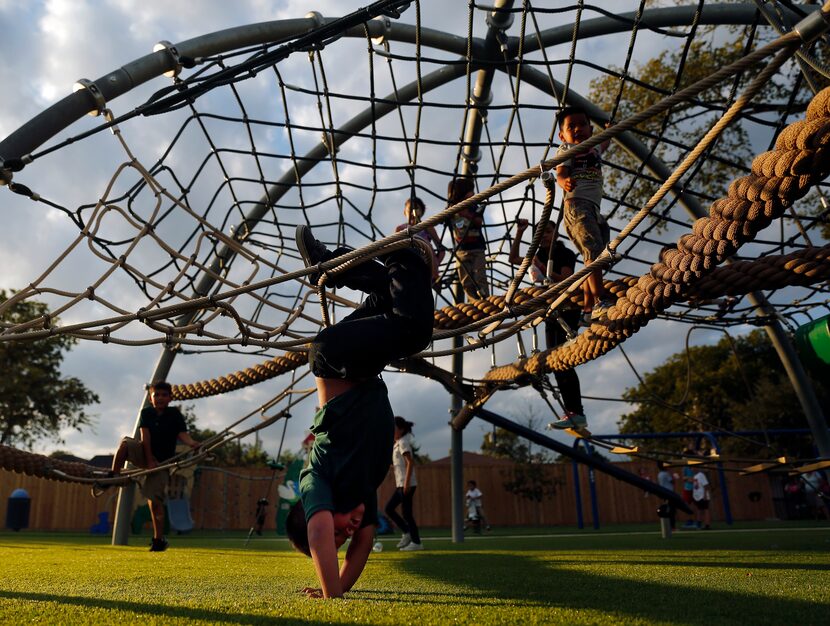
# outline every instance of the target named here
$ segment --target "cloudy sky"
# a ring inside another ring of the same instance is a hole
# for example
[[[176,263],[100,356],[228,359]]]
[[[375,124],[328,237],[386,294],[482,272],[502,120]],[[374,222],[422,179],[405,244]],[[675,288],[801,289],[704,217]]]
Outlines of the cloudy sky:
[[[58,0],[22,3],[0,0],[0,50],[4,59],[0,72],[4,93],[0,101],[0,139],[69,92],[78,78],[94,79],[150,52],[157,41],[179,42],[219,30],[254,23],[303,17],[310,7],[327,17],[341,16],[365,3],[321,1],[310,4],[293,1],[239,0],[233,3],[205,0],[175,6],[156,0]],[[80,378],[101,397],[93,428],[63,434],[66,443],[43,442],[40,452],[63,448],[83,457],[110,451],[121,435],[131,432],[142,395],[142,385],[151,378],[159,346],[124,346],[83,340],[66,358],[63,372]],[[0,248],[0,287],[19,289],[37,279],[79,234],[67,214],[0,189],[4,244]],[[117,177],[115,165],[125,160],[123,151],[108,132],[36,162],[14,178],[71,210],[102,198],[109,180],[122,190],[137,179]],[[415,433],[424,452],[436,459],[447,455],[449,447],[449,397],[440,385],[412,376],[390,373],[386,377],[394,410],[416,423]],[[594,433],[616,432],[616,422],[628,406],[615,400],[638,380],[618,349],[601,359],[579,367],[586,410]],[[287,376],[262,385],[193,403],[200,426],[220,429],[267,402],[290,383]],[[423,110],[419,166],[451,171],[455,148],[443,146],[461,135],[461,113],[428,107]],[[336,93],[368,94],[366,40],[333,43],[324,53],[326,78]],[[641,374],[683,348],[686,328],[657,320],[623,345]],[[185,118],[182,112],[149,118],[138,118],[123,125],[124,136],[141,161],[150,162],[160,157]],[[178,357],[168,378],[175,384],[209,379],[263,360],[262,355],[214,352]],[[82,244],[49,273],[48,285],[79,293],[110,268]],[[531,388],[497,393],[487,407],[517,420],[531,415],[548,422],[549,410]],[[423,3],[420,16],[424,26],[466,37],[469,15],[466,3]],[[402,144],[355,140],[344,146],[340,156],[345,162],[405,163],[408,157]],[[372,217],[379,230],[388,234],[401,219],[400,209],[407,194],[392,173],[380,172],[376,187],[387,187],[388,206],[374,207]],[[283,104],[274,100],[274,81],[262,75],[238,87],[250,117],[266,115]],[[600,65],[619,58],[629,38],[628,33],[580,42],[578,53],[584,60]],[[517,359],[517,345],[511,339],[494,352],[467,353],[465,375],[482,376],[494,358],[499,365]],[[166,162],[187,175],[197,176],[201,149],[193,136],[185,132]],[[114,278],[103,285],[104,298],[131,312],[145,303],[132,280]],[[298,90],[291,93],[290,121],[298,125],[320,123],[319,103]],[[293,409],[287,428],[286,446],[296,450],[310,423],[314,404],[310,400]],[[530,208],[510,202],[524,194],[524,187],[505,194],[506,201],[488,208],[488,222],[532,216]],[[280,67],[285,84],[310,85],[308,54],[298,53]],[[110,104],[116,114],[124,114],[170,81],[161,77]],[[431,212],[438,209],[447,178],[426,173],[417,180]],[[516,149],[506,150],[500,171],[511,175],[542,159],[543,147],[528,157]],[[107,317],[111,312],[91,304],[77,306],[61,316],[65,323]],[[192,216],[168,218],[167,241],[179,246],[194,224]],[[673,43],[658,35],[642,33],[635,51],[642,59]],[[463,78],[429,95],[434,102],[464,102]],[[334,97],[331,114],[336,124],[359,112],[364,104]],[[320,211],[309,215],[312,223],[325,224],[343,210],[320,191]],[[225,94],[203,104],[210,113],[239,116],[239,107]],[[101,234],[115,241],[131,233],[127,219],[103,220]],[[369,183],[367,169],[341,163],[338,173],[342,180]],[[221,200],[207,214],[221,231],[235,221]],[[478,451],[485,426],[474,421],[464,434],[464,448]],[[131,258],[152,268],[160,260],[158,245],[137,249]],[[275,152],[287,148],[286,136],[273,128],[261,128],[257,140],[273,142]],[[550,133],[550,119],[540,119],[522,129],[541,144]],[[272,426],[261,434],[267,451],[275,455],[283,425]],[[456,56],[436,50],[425,55],[423,74]],[[239,135],[239,125],[217,126],[210,131],[232,145]],[[543,27],[568,26],[574,13],[542,15]],[[230,155],[225,162],[232,176],[250,170],[251,161]],[[504,136],[498,125],[507,122],[506,108],[490,114],[494,143]],[[96,127],[101,119],[85,118],[60,135],[59,139]],[[571,87],[585,93],[592,74],[589,68],[571,77]],[[369,192],[351,187],[348,192],[353,203],[372,202]],[[509,83],[504,80],[494,86],[502,103],[511,103]],[[550,105],[549,99],[525,85],[522,98]],[[483,12],[473,15],[473,34],[482,36],[486,28]],[[319,130],[311,140],[297,134],[298,154],[319,141]],[[391,88],[390,77],[378,74],[377,95],[385,95]],[[721,335],[697,331],[692,343],[716,341]],[[551,59],[567,59],[569,44],[548,51]],[[401,83],[412,77],[414,63],[401,63]],[[555,64],[551,71],[558,80],[565,81],[566,64]],[[416,123],[414,108],[404,114],[410,136]],[[344,233],[323,226],[320,231],[332,242]],[[331,180],[330,165],[322,164],[313,175]],[[635,10],[639,2],[615,2],[617,10]],[[128,330],[124,337],[147,338],[146,330]],[[376,134],[393,133],[393,115]],[[412,7],[400,21],[414,24],[417,15]],[[194,192],[194,200],[208,202],[209,190]],[[54,306],[66,301],[56,296],[43,296]],[[391,49],[411,56],[412,45]],[[349,242],[359,246],[359,237],[346,231]],[[312,204],[317,192],[311,187],[305,201]],[[287,259],[283,268],[297,269],[296,261]],[[382,55],[374,55],[377,66],[388,63]],[[641,274],[642,264],[625,270]],[[368,232],[355,224],[354,232]]]

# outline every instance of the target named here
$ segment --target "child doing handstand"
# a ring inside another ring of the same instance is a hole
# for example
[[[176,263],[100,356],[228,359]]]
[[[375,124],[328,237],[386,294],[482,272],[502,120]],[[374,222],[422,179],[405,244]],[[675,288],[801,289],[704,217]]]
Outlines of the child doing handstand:
[[[433,303],[431,287],[431,268],[432,252],[425,240],[415,237],[411,248],[394,251],[382,256],[382,263],[372,260],[351,268],[336,277],[332,285],[363,291],[368,294],[363,304],[347,317],[319,332],[309,347],[309,364],[315,376],[320,409],[315,416],[311,431],[315,436],[307,467],[300,474],[300,499],[289,513],[286,531],[293,546],[313,559],[320,588],[306,588],[303,592],[312,597],[340,597],[352,587],[362,573],[373,545],[377,515],[377,489],[387,474],[393,446],[394,423],[386,386],[379,376],[389,362],[416,354],[430,343],[433,323]],[[297,246],[306,266],[316,265],[350,251],[344,247],[331,252],[313,237],[309,228],[301,225],[297,229]],[[351,537],[341,568],[338,563],[337,550]]]

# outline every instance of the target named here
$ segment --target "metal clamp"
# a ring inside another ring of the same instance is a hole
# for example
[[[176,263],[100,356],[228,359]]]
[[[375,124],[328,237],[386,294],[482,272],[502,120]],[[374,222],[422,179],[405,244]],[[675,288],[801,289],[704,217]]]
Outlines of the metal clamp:
[[[165,77],[172,78],[176,77],[181,71],[183,66],[181,61],[181,57],[175,45],[168,41],[163,40],[154,45],[152,52],[167,51],[173,61],[174,65],[173,69],[167,71],[163,74]]]
[[[73,92],[76,92],[86,90],[94,100],[95,108],[89,111],[88,115],[95,117],[101,114],[106,108],[106,100],[97,85],[88,79],[82,78],[75,82],[73,86]]]
[[[820,8],[798,22],[793,29],[805,43],[810,43],[830,28],[830,15]]]

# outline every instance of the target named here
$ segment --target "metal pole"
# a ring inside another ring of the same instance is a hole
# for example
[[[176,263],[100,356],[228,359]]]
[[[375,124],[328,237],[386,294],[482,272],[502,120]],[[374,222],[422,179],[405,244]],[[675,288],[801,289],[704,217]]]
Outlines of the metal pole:
[[[733,522],[727,484],[722,462],[718,461],[716,464],[721,491],[722,504],[726,523],[731,526]],[[712,449],[720,456],[720,447],[718,442],[718,438],[713,432],[707,432],[706,435],[712,445]]]
[[[464,497],[463,484],[463,431],[451,427],[451,501],[452,523],[452,543],[464,543],[464,512],[463,501]],[[453,375],[460,381],[463,374],[463,352],[455,352],[452,358]],[[452,418],[462,409],[463,399],[454,393],[451,397],[451,406],[450,411]],[[456,303],[463,301],[464,294],[461,287],[460,281],[456,280],[453,286],[454,294],[454,299]],[[460,348],[463,344],[462,336],[455,336],[453,340],[453,348]]]

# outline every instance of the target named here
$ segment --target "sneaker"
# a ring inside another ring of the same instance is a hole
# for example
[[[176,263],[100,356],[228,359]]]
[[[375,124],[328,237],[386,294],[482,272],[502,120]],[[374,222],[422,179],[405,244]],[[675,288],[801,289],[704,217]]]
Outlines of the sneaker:
[[[419,543],[412,542],[407,545],[401,548],[401,551],[419,551],[424,549],[422,544],[420,543]]]
[[[163,552],[168,548],[169,544],[167,540],[163,537],[160,539],[153,538],[149,550],[151,552]]]
[[[323,244],[313,237],[311,230],[308,226],[300,224],[296,228],[295,235],[296,245],[306,267],[314,266],[320,263],[328,251],[324,244]]]
[[[548,429],[565,429],[582,430],[586,428],[587,424],[587,418],[583,415],[571,412],[566,412],[563,418],[550,423],[547,426]]]
[[[592,323],[592,311],[583,311],[580,318],[580,326],[586,327],[590,327]]]
[[[684,529],[696,529],[696,523],[693,521],[689,520],[684,523],[683,526]]]
[[[595,320],[601,319],[608,316],[608,311],[616,304],[614,301],[606,300],[601,300],[595,304],[591,312],[591,319]]]
[[[402,549],[411,544],[412,542],[411,537],[409,533],[404,533],[401,539],[398,543],[396,547]]]

